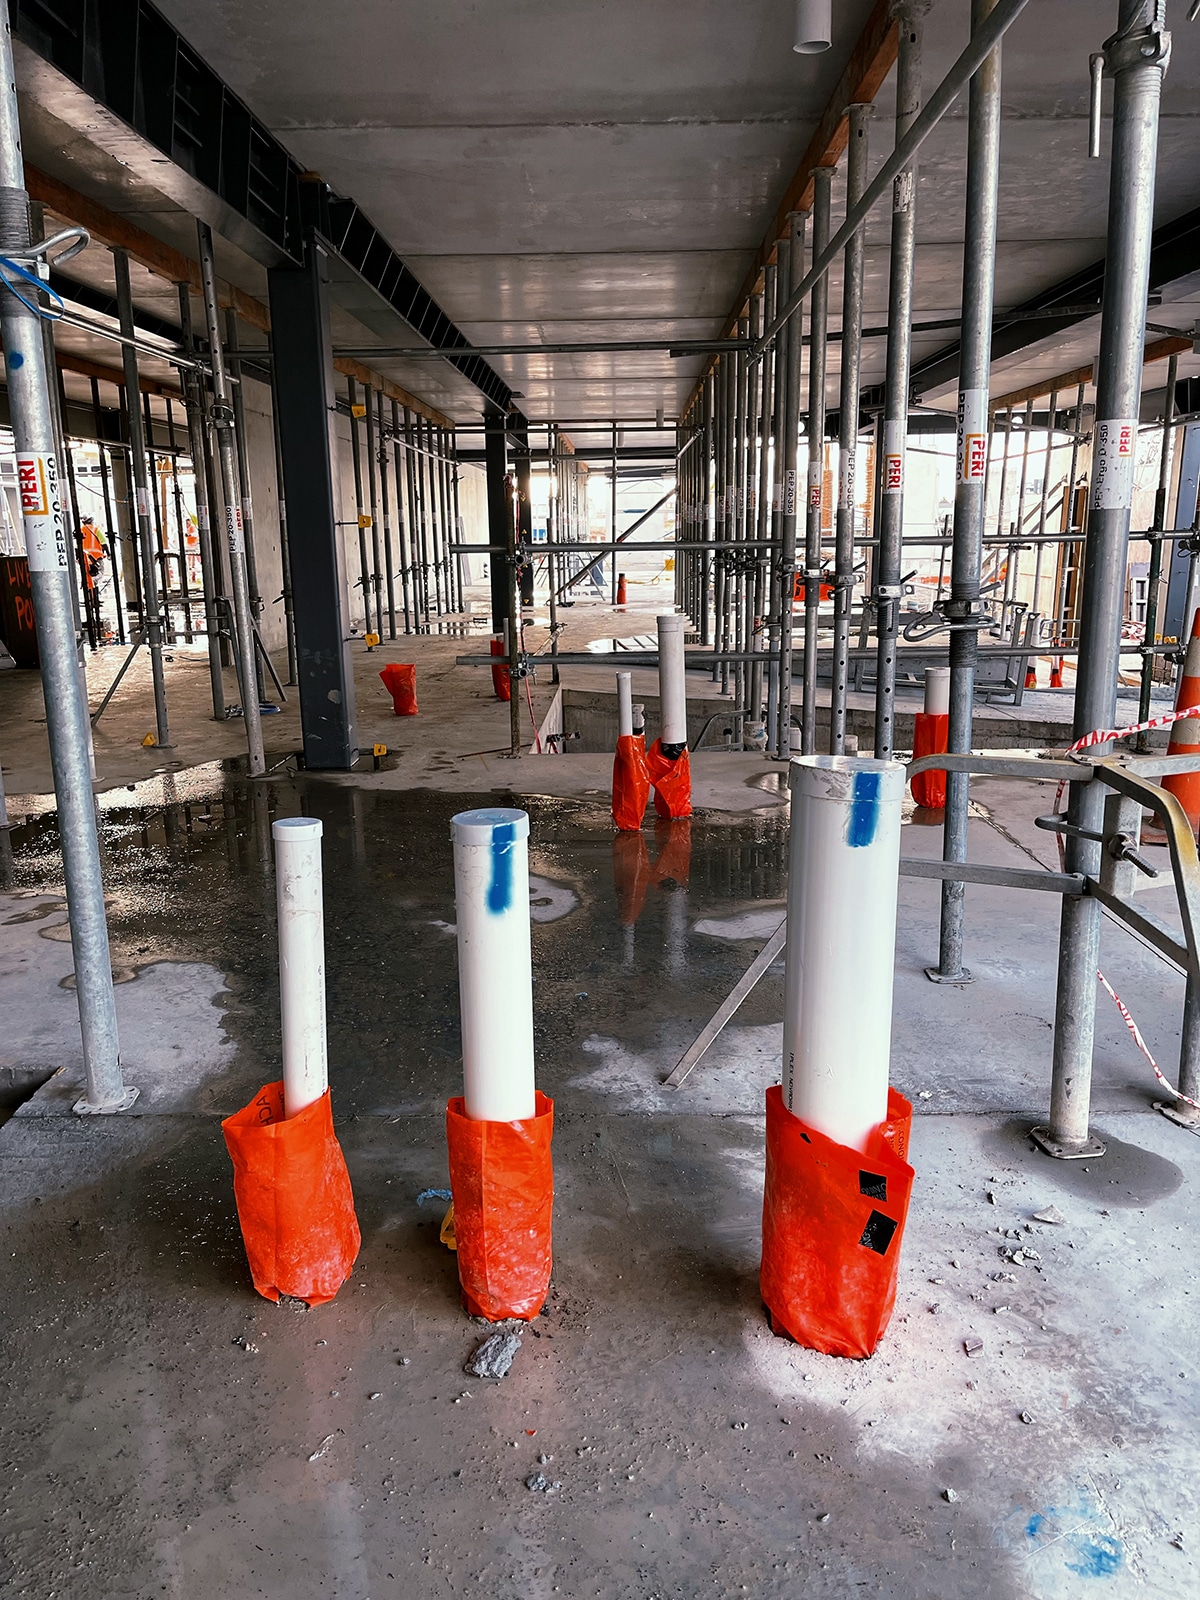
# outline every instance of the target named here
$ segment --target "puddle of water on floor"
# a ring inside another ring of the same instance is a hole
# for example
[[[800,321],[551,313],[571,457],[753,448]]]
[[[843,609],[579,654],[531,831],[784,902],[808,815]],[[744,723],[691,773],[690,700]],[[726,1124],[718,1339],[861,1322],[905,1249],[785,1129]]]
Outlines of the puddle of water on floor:
[[[465,806],[517,804],[529,813],[538,1075],[548,1092],[593,1066],[582,1046],[592,1036],[616,1034],[628,1048],[671,1064],[745,970],[745,945],[695,934],[696,922],[753,911],[755,902],[781,903],[786,882],[787,826],[785,814],[755,814],[734,823],[681,822],[614,837],[607,804],[549,798],[360,790],[301,774],[252,784],[217,763],[178,778],[166,773],[140,786],[105,797],[102,832],[114,967],[140,969],[154,962],[208,963],[225,974],[231,991],[224,1021],[241,1063],[228,1090],[274,1072],[278,1057],[278,979],[271,822],[278,816],[308,814],[323,819],[329,1039],[341,1113],[368,1113],[458,1091],[460,1047],[450,817]],[[44,813],[12,831],[18,888],[26,891],[61,892],[56,817]],[[749,1024],[778,1018],[780,979],[766,979],[739,1018]]]

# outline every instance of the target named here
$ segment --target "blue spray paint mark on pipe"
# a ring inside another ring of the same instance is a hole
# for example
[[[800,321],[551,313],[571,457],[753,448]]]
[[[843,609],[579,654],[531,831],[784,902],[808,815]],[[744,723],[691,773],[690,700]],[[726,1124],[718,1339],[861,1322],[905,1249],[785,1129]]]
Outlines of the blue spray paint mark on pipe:
[[[879,802],[882,774],[876,771],[859,771],[854,774],[847,841],[851,848],[865,847],[873,842],[877,830],[879,810]]]
[[[513,857],[516,840],[516,828],[513,822],[495,824],[492,831],[491,849],[492,853],[492,875],[487,898],[488,910],[494,914],[499,914],[508,910],[512,902],[513,880]]]

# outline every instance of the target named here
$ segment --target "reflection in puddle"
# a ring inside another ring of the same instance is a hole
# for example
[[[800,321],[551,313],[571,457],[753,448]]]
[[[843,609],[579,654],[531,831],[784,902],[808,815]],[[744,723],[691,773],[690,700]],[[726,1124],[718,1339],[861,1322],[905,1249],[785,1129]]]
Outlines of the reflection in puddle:
[[[140,972],[156,962],[203,963],[228,981],[222,1021],[233,1046],[222,1100],[259,1083],[264,1063],[278,1060],[278,976],[271,822],[287,815],[317,815],[323,822],[330,1061],[342,1115],[442,1104],[459,1082],[458,983],[450,819],[463,802],[457,794],[365,790],[284,769],[256,785],[216,764],[109,794],[101,809],[101,835],[114,967]],[[618,1034],[636,1051],[679,1050],[741,976],[745,955],[735,942],[695,935],[695,921],[745,912],[756,898],[776,904],[785,892],[787,813],[767,810],[732,822],[665,821],[636,834],[614,835],[606,795],[591,801],[497,794],[474,797],[480,805],[516,804],[530,813],[531,902],[539,1072],[549,1091],[579,1068],[583,1040],[595,1031]],[[46,811],[13,830],[15,875],[24,892],[62,895],[55,815]]]

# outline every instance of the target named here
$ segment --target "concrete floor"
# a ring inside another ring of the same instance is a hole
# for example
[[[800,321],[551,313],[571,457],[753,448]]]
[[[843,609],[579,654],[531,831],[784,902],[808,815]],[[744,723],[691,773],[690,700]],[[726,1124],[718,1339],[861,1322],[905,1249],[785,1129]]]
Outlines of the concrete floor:
[[[1,1069],[51,1078],[0,1131],[0,1332],[10,1353],[0,1414],[0,1591],[7,1597],[288,1596],[574,1596],[610,1600],[737,1593],[928,1600],[1196,1594],[1195,1373],[1200,1367],[1191,1267],[1200,1171],[1196,1138],[1154,1113],[1155,1081],[1109,1002],[1100,996],[1094,1108],[1110,1153],[1085,1165],[1050,1162],[1026,1138],[1046,1107],[1058,900],[1051,895],[969,889],[966,990],[934,987],[922,973],[936,953],[937,886],[902,879],[893,1080],[915,1102],[915,1188],[895,1317],[877,1355],[863,1364],[820,1357],[770,1335],[757,1295],[764,1087],[778,1078],[782,974],[772,971],[682,1091],[660,1082],[780,918],[786,874],[786,815],[760,758],[713,753],[709,808],[691,824],[689,881],[652,888],[635,928],[620,925],[604,774],[572,795],[539,797],[533,779],[592,759],[427,763],[418,787],[399,772],[328,779],[280,768],[256,787],[218,763],[133,775],[101,798],[125,1069],[143,1093],[133,1116],[82,1122],[67,1112],[80,1060],[52,812],[32,797],[17,812],[14,892],[0,898]],[[446,1183],[443,1108],[460,1081],[449,820],[466,788],[530,809],[539,1082],[556,1099],[556,1267],[551,1299],[502,1384],[465,1378],[461,1364],[482,1333],[460,1311],[453,1258],[436,1241],[442,1207],[419,1196]],[[353,1277],[332,1305],[301,1313],[256,1298],[248,1280],[218,1120],[279,1072],[270,819],[300,809],[325,819],[331,1081],[365,1244]],[[1106,925],[1103,965],[1169,1073],[1177,1050],[1182,981],[1140,945]],[[977,784],[971,859],[1052,866],[1052,841],[1031,822],[1054,798],[1039,784]],[[905,854],[939,854],[938,829],[907,825]],[[1015,1267],[1000,1257],[1017,1229],[1042,1259]],[[524,1486],[537,1470],[558,1486],[543,1495]],[[1053,1202],[1065,1226],[1031,1220]]]
[[[607,791],[612,772],[609,751],[584,753],[570,744],[566,761],[533,756],[535,727],[548,727],[554,699],[546,608],[536,607],[526,630],[527,648],[538,655],[521,724],[525,761],[510,760],[510,706],[493,698],[488,670],[455,665],[458,656],[487,655],[490,629],[483,589],[470,590],[474,614],[445,619],[441,633],[388,640],[370,652],[357,638],[351,647],[357,697],[357,746],[368,754],[354,781],[364,786],[476,790],[509,785],[519,792],[577,795]],[[213,720],[206,646],[199,644],[171,646],[164,658],[172,747],[143,744],[156,735],[149,654],[140,650],[93,734],[99,792],[180,772],[200,764],[245,756],[242,719]],[[53,788],[40,679],[36,672],[20,671],[0,675],[0,755],[4,787],[15,815],[43,810]],[[1021,706],[980,700],[976,709],[977,746],[984,749],[1062,747],[1070,741],[1071,697],[1043,690],[1026,692]],[[619,609],[590,598],[561,613],[560,650],[580,652],[594,642],[654,637],[656,612],[671,607],[671,595],[660,583],[630,574],[630,606]],[[263,718],[263,738],[271,759],[282,763],[301,749],[298,692],[293,686],[275,714]],[[694,758],[697,805],[729,810],[730,794],[720,763],[728,758],[714,729],[707,749]],[[377,674],[390,661],[416,662],[419,719],[397,718]],[[89,702],[96,709],[126,659],[127,647],[111,646],[86,654]],[[584,694],[614,695],[614,662],[562,667],[562,687]],[[849,696],[849,723],[865,752],[873,740],[873,691]],[[688,673],[689,701],[711,701],[714,711],[732,703],[705,670]],[[897,694],[897,737],[910,739],[912,713],[922,708],[920,691],[902,683]],[[634,696],[657,704],[657,672],[634,668]],[[382,773],[372,773],[369,751],[379,741],[390,749]],[[235,706],[240,698],[234,671],[225,670],[225,702]],[[1136,721],[1137,707],[1127,688],[1119,705],[1122,720]],[[769,765],[748,757],[733,788]],[[818,727],[827,728],[829,689],[819,688]],[[286,658],[274,657],[280,679],[287,678]],[[1156,700],[1171,701],[1170,688],[1156,688]]]

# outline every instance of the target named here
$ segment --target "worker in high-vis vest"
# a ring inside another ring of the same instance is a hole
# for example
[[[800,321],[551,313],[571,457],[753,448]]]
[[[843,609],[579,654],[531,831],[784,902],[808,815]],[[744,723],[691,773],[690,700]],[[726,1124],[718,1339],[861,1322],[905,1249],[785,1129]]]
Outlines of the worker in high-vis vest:
[[[81,540],[87,585],[89,589],[95,588],[108,552],[102,537],[98,530],[92,517],[86,515],[81,521]]]

